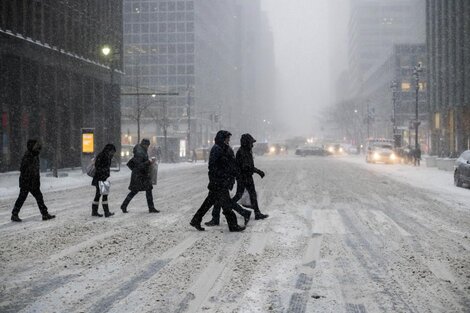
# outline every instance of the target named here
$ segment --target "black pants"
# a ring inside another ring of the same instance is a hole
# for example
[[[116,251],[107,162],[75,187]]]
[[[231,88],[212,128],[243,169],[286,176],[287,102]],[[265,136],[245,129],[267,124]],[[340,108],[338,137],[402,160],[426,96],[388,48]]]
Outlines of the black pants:
[[[31,193],[36,200],[40,211],[42,215],[48,214],[48,210],[44,202],[43,196],[39,188],[32,189],[28,189],[20,188],[20,193],[17,200],[16,201],[13,209],[12,214],[17,215],[19,214],[20,210],[24,203],[28,195],[28,193]]]
[[[153,198],[152,190],[150,189],[151,190],[146,190],[146,197],[149,210],[150,209],[155,209]],[[122,205],[120,207],[126,209],[128,205],[133,198],[138,192],[139,191],[131,191],[127,196]]]
[[[101,195],[99,187],[99,183],[96,187],[96,191],[93,204],[99,205],[99,202]],[[108,204],[108,195],[102,195],[102,204]]]
[[[218,207],[220,212],[221,207],[224,215],[225,215],[229,229],[237,225],[237,219],[233,211],[237,206],[235,202],[234,203],[230,197],[229,189],[222,189],[220,190],[210,190],[208,195],[201,206],[193,217],[192,222],[196,224],[201,224],[203,217],[212,206]]]
[[[247,180],[241,181],[243,180],[237,180],[237,190],[235,196],[231,199],[235,202],[238,202],[242,197],[245,190],[245,189],[248,191],[250,199],[251,205],[251,207],[254,211],[256,215],[260,214],[262,212],[260,212],[257,200],[257,195],[254,183],[253,178]]]

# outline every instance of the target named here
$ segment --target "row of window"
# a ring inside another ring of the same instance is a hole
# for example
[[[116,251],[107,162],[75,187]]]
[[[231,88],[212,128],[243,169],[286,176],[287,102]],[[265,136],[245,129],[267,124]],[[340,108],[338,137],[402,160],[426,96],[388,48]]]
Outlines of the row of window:
[[[126,53],[131,54],[135,54],[139,55],[144,54],[173,54],[180,53],[178,54],[190,53],[194,53],[194,44],[191,43],[187,44],[182,43],[180,44],[141,44],[137,46],[129,46],[125,49]]]
[[[165,55],[155,54],[153,55],[143,55],[145,56],[140,55],[134,58],[126,55],[125,59],[126,63],[138,65],[145,65],[147,68],[147,65],[174,65],[181,64],[179,65],[190,64],[194,64],[194,55],[190,54],[174,55]]]
[[[195,79],[194,74],[190,76],[173,76],[151,77],[143,77],[139,78],[139,85],[142,87],[148,86],[149,89],[160,87],[160,89],[165,89],[162,87],[171,87],[171,90],[178,87],[184,88],[188,85],[195,85]],[[130,80],[131,83],[134,83],[134,80]]]
[[[152,43],[190,43],[194,42],[195,38],[194,33],[174,33],[170,34],[124,34],[124,44],[128,44],[145,43],[149,44]]]
[[[129,24],[131,23],[124,24],[124,33],[128,34],[132,33],[136,34],[147,33],[163,33],[186,32],[194,32],[194,23],[190,22],[184,23],[186,22],[177,23],[171,22],[169,23],[149,23],[145,24],[137,23]]]
[[[190,21],[194,21],[194,13],[190,12],[185,13],[181,12],[182,13],[137,13],[139,14],[128,13],[124,14],[124,22],[142,22],[146,23],[158,21],[159,22],[163,22],[168,21],[173,22]]]
[[[194,10],[194,1],[162,1],[158,2],[154,1],[140,1],[137,3],[132,3],[127,0],[124,6],[124,12],[159,12],[157,11],[164,12],[185,11],[190,11]]]
[[[137,67],[131,66],[126,66],[126,73],[139,75],[142,76],[146,76],[169,75],[175,75],[194,74],[194,65],[171,65],[169,66],[155,65],[153,66],[141,66]]]

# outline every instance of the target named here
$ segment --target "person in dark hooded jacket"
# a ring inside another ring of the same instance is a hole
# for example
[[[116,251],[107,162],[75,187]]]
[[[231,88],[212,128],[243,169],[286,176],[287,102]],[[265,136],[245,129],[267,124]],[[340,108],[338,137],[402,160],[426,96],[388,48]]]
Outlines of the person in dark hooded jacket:
[[[245,188],[248,192],[250,197],[251,206],[255,213],[255,218],[256,220],[268,218],[268,215],[261,213],[258,206],[257,195],[253,178],[254,173],[258,174],[262,179],[265,175],[265,173],[254,166],[253,154],[252,150],[253,146],[256,141],[249,133],[242,135],[240,142],[241,146],[237,152],[236,159],[237,164],[240,170],[240,174],[237,180],[237,190],[235,195],[232,200],[238,202],[244,194]]]
[[[110,170],[112,159],[116,151],[115,145],[111,144],[107,144],[102,151],[97,155],[95,162],[95,174],[92,181],[92,185],[96,187],[96,193],[92,205],[92,216],[101,217],[104,215],[98,213],[98,209],[100,197],[101,197],[99,185],[99,181],[105,181],[109,178],[110,174]],[[103,209],[105,217],[109,217],[115,214],[109,211],[108,200],[108,195],[103,195],[102,202]]]
[[[140,191],[145,191],[149,212],[150,213],[159,213],[160,211],[155,209],[154,204],[152,191],[153,187],[151,179],[151,167],[156,161],[156,159],[149,160],[148,152],[147,152],[150,145],[150,140],[143,138],[141,143],[136,145],[133,150],[134,157],[128,162],[128,166],[132,171],[130,184],[129,187],[130,192],[122,204],[121,209],[123,213],[128,213],[127,208],[128,205],[134,196]]]
[[[40,174],[39,155],[42,147],[39,141],[31,139],[27,143],[27,150],[24,155],[21,164],[19,181],[20,193],[14,205],[12,212],[11,220],[15,222],[19,222],[23,221],[19,217],[19,212],[30,192],[35,198],[42,216],[42,220],[49,220],[55,218],[55,215],[50,215],[44,201],[43,196],[40,190]]]
[[[231,133],[222,129],[216,134],[215,143],[210,152],[208,169],[209,183],[208,185],[209,193],[201,206],[191,220],[190,225],[201,231],[206,230],[201,226],[202,218],[214,204],[221,206],[226,219],[230,231],[235,232],[242,231],[246,228],[237,224],[237,219],[233,211],[235,204],[230,197],[230,192],[235,182],[235,178],[238,174],[237,166],[229,145]]]

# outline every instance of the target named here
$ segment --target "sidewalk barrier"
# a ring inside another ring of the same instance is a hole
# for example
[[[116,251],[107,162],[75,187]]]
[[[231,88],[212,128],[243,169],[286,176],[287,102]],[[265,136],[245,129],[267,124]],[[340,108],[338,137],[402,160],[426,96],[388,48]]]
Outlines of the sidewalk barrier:
[[[429,167],[436,167],[437,165],[437,159],[436,161],[437,157],[435,156],[429,156],[425,157],[426,166]]]
[[[449,171],[453,171],[456,159],[454,158],[437,158],[436,161],[437,166],[439,170]]]

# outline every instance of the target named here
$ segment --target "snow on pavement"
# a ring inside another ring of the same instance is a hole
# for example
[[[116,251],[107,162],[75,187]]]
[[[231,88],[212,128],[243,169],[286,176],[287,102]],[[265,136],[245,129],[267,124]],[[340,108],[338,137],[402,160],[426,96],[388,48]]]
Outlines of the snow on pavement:
[[[89,178],[59,191],[46,190],[46,203],[57,218],[43,223],[34,202],[30,197],[19,215],[27,218],[20,224],[9,222],[11,206],[16,195],[2,196],[0,200],[0,281],[0,312],[13,312],[296,312],[467,312],[470,305],[470,222],[468,202],[463,202],[470,190],[461,188],[444,188],[439,190],[431,170],[366,164],[355,158],[287,157],[257,157],[256,164],[268,174],[264,179],[255,178],[259,192],[261,209],[271,217],[262,221],[251,220],[245,233],[229,233],[223,217],[221,225],[198,232],[187,224],[207,194],[207,167],[187,165],[162,171],[154,193],[159,214],[148,214],[144,194],[137,195],[131,203],[128,214],[121,214],[119,207],[127,192],[129,178],[124,171],[112,177],[111,210],[117,214],[110,218],[91,218],[90,206],[94,191]],[[415,188],[421,174],[427,181]],[[62,178],[64,186],[70,178]]]

